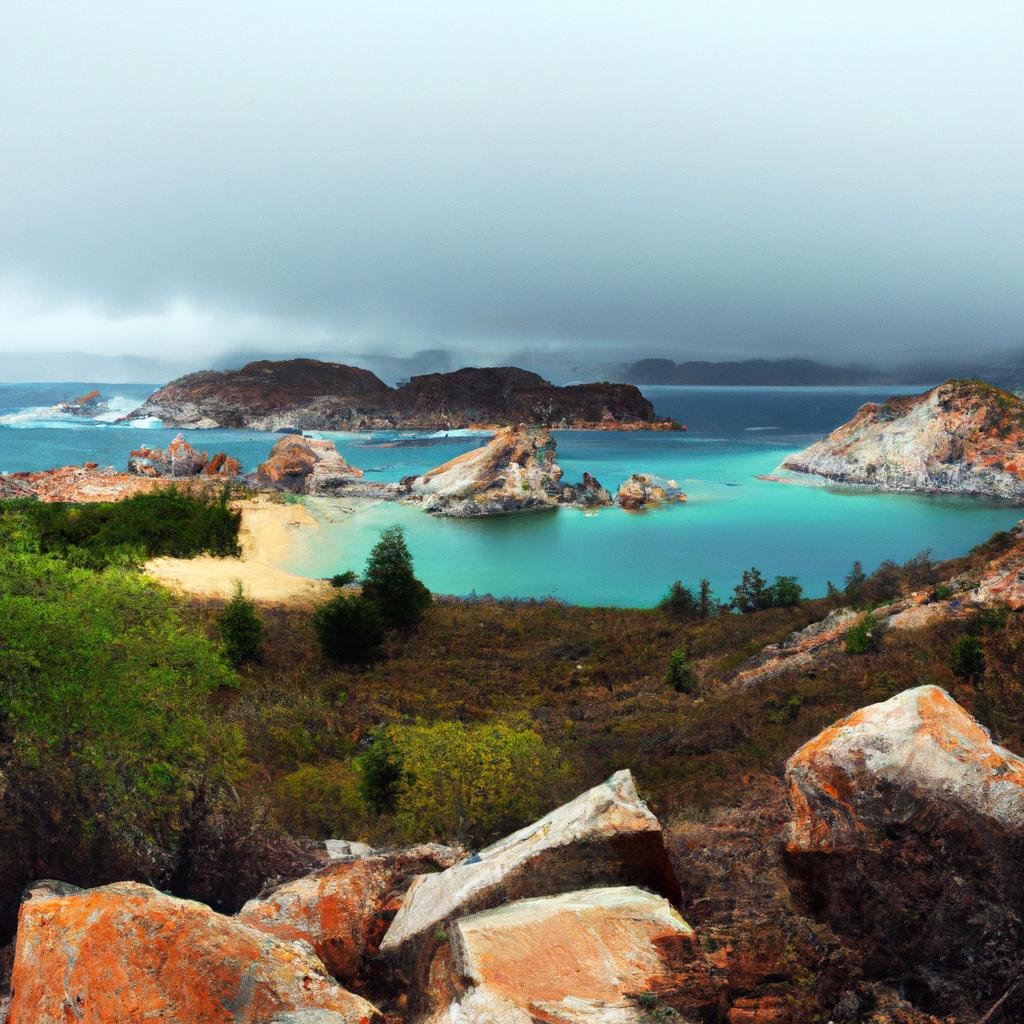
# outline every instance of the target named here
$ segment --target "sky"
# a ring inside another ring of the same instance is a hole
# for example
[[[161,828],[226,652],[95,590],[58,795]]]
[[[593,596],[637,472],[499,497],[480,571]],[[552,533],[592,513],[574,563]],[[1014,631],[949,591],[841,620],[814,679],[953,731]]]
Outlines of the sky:
[[[92,357],[130,356],[195,369],[254,353],[333,356],[451,350],[459,361],[496,362],[515,354],[590,363],[654,355],[693,358],[800,356],[883,364],[926,357],[1024,348],[1024,5],[1014,2],[887,2],[514,0],[199,2],[5,0],[0,6],[0,376],[59,373]]]

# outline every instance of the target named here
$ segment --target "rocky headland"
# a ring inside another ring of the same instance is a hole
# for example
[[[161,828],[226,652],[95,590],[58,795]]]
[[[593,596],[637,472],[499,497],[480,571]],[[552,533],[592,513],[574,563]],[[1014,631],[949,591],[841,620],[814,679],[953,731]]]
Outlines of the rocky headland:
[[[784,459],[781,469],[845,484],[865,485],[881,491],[959,494],[1024,502],[1024,402],[1013,395],[977,380],[951,380],[920,395],[892,397],[883,403],[866,403],[853,418],[805,450]]]
[[[433,431],[486,425],[503,427],[523,423],[568,429],[678,429],[672,421],[658,418],[651,404],[633,384],[593,383],[560,387],[531,372],[513,367],[471,368],[419,376],[394,389],[370,372],[356,367],[309,359],[252,362],[235,371],[204,371],[181,377],[158,390],[124,419],[155,417],[171,428],[242,428],[271,431],[408,429]]]

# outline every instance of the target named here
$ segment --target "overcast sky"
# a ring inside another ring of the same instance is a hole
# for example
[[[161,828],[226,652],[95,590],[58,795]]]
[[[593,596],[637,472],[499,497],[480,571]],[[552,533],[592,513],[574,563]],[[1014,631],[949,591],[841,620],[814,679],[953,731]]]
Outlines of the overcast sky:
[[[793,355],[881,361],[1024,345],[1024,3],[1010,2],[719,0],[514,2],[142,0],[4,0],[0,6],[0,355],[55,350],[140,354],[206,365],[227,351],[404,353],[439,346],[478,355],[563,346],[582,354]]]

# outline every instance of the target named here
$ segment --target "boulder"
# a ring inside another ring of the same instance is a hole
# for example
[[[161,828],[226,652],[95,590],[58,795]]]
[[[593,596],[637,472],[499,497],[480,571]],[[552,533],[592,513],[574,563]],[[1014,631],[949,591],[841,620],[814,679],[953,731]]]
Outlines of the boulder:
[[[257,470],[257,478],[262,483],[286,491],[309,494],[331,494],[344,489],[363,476],[363,472],[348,464],[332,441],[310,438],[300,435],[287,435],[276,442],[267,459]]]
[[[685,502],[687,499],[674,480],[665,479],[648,473],[637,473],[621,484],[616,494],[616,502],[624,509],[634,511],[653,505],[669,502]]]
[[[439,950],[431,974],[429,1023],[434,1024],[529,1024],[540,1020],[556,1024],[639,1024],[650,1019],[651,1011],[661,1008],[663,1013],[697,1008],[718,1002],[708,966],[692,929],[666,899],[633,886],[593,889],[519,901],[459,919],[448,928],[447,944]]]
[[[665,850],[661,825],[638,795],[631,773],[625,769],[537,821],[440,873],[419,876],[413,883],[379,948],[397,960],[415,961],[447,922],[513,899],[555,894],[594,885],[639,884],[678,902],[680,890]]]
[[[361,987],[368,974],[367,962],[377,956],[380,943],[412,878],[427,871],[449,868],[465,854],[460,850],[435,844],[426,844],[408,849],[357,856],[335,862],[318,871],[282,885],[266,894],[245,904],[238,916],[241,921],[286,940],[307,940],[333,976],[350,987]]]
[[[234,477],[240,475],[240,466],[237,460],[229,457],[223,452],[215,454],[212,460],[205,451],[199,453],[179,432],[165,450],[158,448],[142,447],[131,452],[128,463],[128,472],[133,475],[152,478],[163,478],[186,479],[200,475],[228,477]]]
[[[166,896],[147,886],[128,882],[63,894],[47,886],[30,892],[20,911],[9,1024],[103,1024],[159,1020],[167,1024],[269,1024],[288,1020],[326,1024],[363,1024],[378,1013],[370,1003],[338,986],[307,946],[284,941],[218,914],[201,904]]]

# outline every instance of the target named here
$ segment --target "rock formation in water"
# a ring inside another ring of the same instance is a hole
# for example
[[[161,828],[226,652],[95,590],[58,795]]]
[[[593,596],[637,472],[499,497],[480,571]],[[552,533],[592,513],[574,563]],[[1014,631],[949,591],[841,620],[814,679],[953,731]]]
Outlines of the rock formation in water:
[[[562,471],[556,460],[556,443],[548,431],[538,428],[510,429],[499,432],[488,444],[464,453],[423,475],[403,482],[412,498],[420,500],[425,510],[438,515],[456,518],[472,518],[510,513],[553,509],[561,505],[592,507],[610,504],[608,492],[588,473],[583,483],[574,486],[562,484]]]
[[[507,426],[523,423],[566,428],[612,429],[670,429],[671,421],[658,419],[650,402],[633,385],[601,383],[557,387],[531,372],[512,367],[468,368],[451,373],[420,375],[395,390],[364,369],[309,359],[252,362],[238,370],[221,372],[203,371],[180,378],[159,389],[125,419],[156,417],[167,426],[199,428],[221,427],[295,431],[323,429],[365,430],[388,429],[444,430],[483,425]]]
[[[1024,502],[1024,402],[1013,395],[977,380],[951,380],[921,395],[891,398],[882,404],[866,403],[850,421],[800,453],[787,457],[780,468],[843,483],[867,485],[878,490],[972,495]]]
[[[108,411],[108,403],[102,396],[100,390],[94,389],[85,394],[59,402],[52,407],[52,411],[59,415],[67,415],[84,418],[91,418]]]
[[[630,511],[637,511],[649,506],[673,502],[684,502],[688,499],[674,480],[670,480],[646,473],[636,473],[620,485],[615,499],[619,506]]]
[[[366,481],[362,470],[350,465],[338,451],[334,443],[328,440],[311,438],[297,434],[289,434],[278,441],[250,481],[256,488],[320,496],[370,497],[393,501],[402,495],[403,490],[398,484]]]
[[[237,477],[241,471],[239,462],[222,451],[210,458],[206,451],[199,452],[179,433],[165,449],[144,447],[131,451],[128,463],[128,473],[143,477],[185,479],[201,475],[228,478]]]

